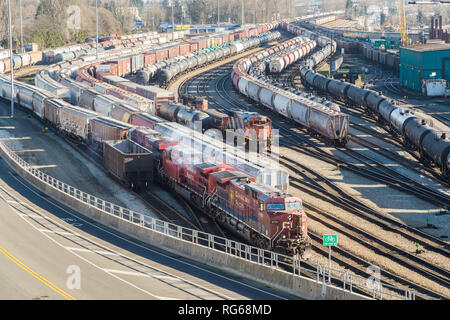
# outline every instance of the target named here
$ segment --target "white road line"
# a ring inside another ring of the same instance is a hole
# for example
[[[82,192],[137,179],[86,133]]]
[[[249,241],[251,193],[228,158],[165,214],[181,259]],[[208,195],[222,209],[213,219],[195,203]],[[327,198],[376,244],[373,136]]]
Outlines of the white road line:
[[[189,284],[192,286],[205,291],[209,293],[209,295],[213,295],[221,297],[225,297],[227,295],[217,293],[210,289],[205,288],[180,277],[173,275],[165,271],[157,269],[157,268],[152,266],[136,260],[119,253],[116,253],[117,256],[120,256],[131,261],[162,273],[169,274],[169,276],[165,276],[173,280],[178,278],[179,280]],[[92,243],[100,247],[104,247],[92,240],[82,236],[74,232],[55,231],[47,229],[39,229],[35,227],[35,229],[43,233],[52,233],[64,235],[75,235],[81,239],[88,240]],[[104,271],[114,277],[138,289],[142,290],[158,299],[171,299],[173,298],[162,297],[154,295],[150,293],[145,290],[138,287],[121,278],[110,273],[97,265],[86,259],[82,259],[98,268],[99,269]],[[63,228],[61,224],[55,221],[48,217],[45,217],[50,221],[51,221],[57,226]],[[55,240],[51,239],[60,246],[70,251],[70,250],[63,246]],[[80,256],[73,252],[71,253],[81,258]],[[10,206],[17,214],[19,213],[16,210]],[[183,289],[177,288],[181,291]],[[63,209],[65,212],[68,212]]]
[[[92,250],[84,248],[66,247],[64,248],[70,251],[84,252],[91,253],[95,253],[103,255],[105,255],[120,256],[117,254],[112,252],[99,250]]]
[[[27,214],[22,214],[24,213],[20,214],[20,216],[25,217],[27,217],[35,219],[46,219],[46,218],[39,215]]]
[[[44,197],[32,189],[20,180],[10,172],[11,176],[32,193],[56,207],[70,215],[84,222],[89,225],[102,231],[137,247],[141,248],[145,250],[164,257],[175,262],[186,265],[193,268],[203,271],[203,272],[211,274],[216,277],[221,278],[234,283],[241,285],[277,298],[283,300],[289,300],[286,298],[278,295],[252,286],[237,280],[224,276],[220,274],[187,262],[183,261],[147,247],[139,244],[126,238],[122,237],[117,234],[110,231],[98,225],[92,223],[82,218],[82,214],[75,214],[66,210],[66,209],[55,203],[49,199]],[[80,257],[81,259],[85,260],[84,258]],[[232,301],[234,299],[228,298]],[[133,286],[135,285],[129,284]],[[114,276],[113,274],[110,275]]]
[[[116,274],[121,274],[126,275],[137,276],[154,278],[161,279],[165,279],[177,281],[184,281],[184,280],[170,276],[164,276],[146,273],[147,272],[133,272],[121,270],[109,269],[103,269],[104,271]]]
[[[164,300],[170,300],[171,298],[157,296],[121,278],[111,273],[104,271],[108,274],[122,282],[123,282],[133,287],[138,290],[143,292],[157,299]],[[26,219],[22,217],[21,217],[23,220],[31,226],[38,231],[39,231],[46,237],[57,245],[63,248],[65,248],[64,246],[48,235],[47,236],[46,232],[41,232],[41,230],[37,228]],[[70,252],[77,257],[82,260],[100,270],[104,270],[103,269],[87,259],[86,259],[72,251],[68,250]],[[20,216],[16,209],[10,206],[10,209]]]
[[[77,234],[75,233],[62,231],[58,231],[46,229],[36,229],[39,231],[45,233],[52,233],[62,235],[68,235],[72,236],[73,235],[77,236]]]

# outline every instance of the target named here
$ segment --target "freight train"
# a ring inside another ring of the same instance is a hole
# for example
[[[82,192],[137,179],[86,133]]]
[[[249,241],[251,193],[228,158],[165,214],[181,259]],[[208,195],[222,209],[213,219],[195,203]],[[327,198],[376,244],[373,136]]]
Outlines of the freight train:
[[[62,75],[60,71],[55,74],[55,78],[66,85],[61,89],[70,92],[65,94],[61,92],[59,96],[65,98],[70,95],[72,104],[82,104],[87,108],[93,110],[102,109],[102,113],[107,115],[109,111],[103,111],[111,108],[114,102],[109,101],[111,97],[106,100],[104,96],[96,94],[93,90],[82,89],[80,94],[79,86],[67,78],[75,75],[78,81],[91,86],[96,90],[125,100],[134,107],[142,111],[159,116],[167,120],[177,122],[192,127],[196,121],[201,121],[204,130],[214,128],[222,130],[225,136],[229,130],[243,130],[246,147],[253,141],[256,141],[257,150],[270,149],[271,143],[271,123],[269,118],[252,113],[228,113],[198,110],[170,102],[171,98],[160,89],[155,87],[138,85],[126,79],[110,74],[112,70],[128,70],[126,74],[134,69],[126,66],[132,65],[134,55],[130,57],[118,58],[114,60],[118,65],[113,68],[110,63],[106,62],[92,66],[86,66],[72,72],[65,72],[66,76]],[[47,87],[39,82],[47,75],[47,80],[56,90],[61,85],[42,71],[36,81],[37,85],[41,87]],[[231,45],[248,49],[255,39],[240,40]],[[256,38],[260,43],[279,36],[269,33]],[[157,96],[165,96],[162,100],[169,101],[163,105]],[[156,57],[161,50],[168,50],[164,48],[156,51]],[[94,73],[100,80],[93,77],[90,73]],[[109,72],[103,71],[107,64]],[[251,44],[241,45],[247,42]],[[154,107],[148,107],[153,103]],[[101,80],[108,82],[104,84]],[[70,87],[69,91],[66,86]]]
[[[34,65],[42,60],[42,51],[36,51],[34,52],[29,52],[18,54],[13,55],[13,70],[19,69],[25,67]],[[11,71],[11,61],[9,57],[9,50],[0,51],[0,57],[5,57],[0,60],[0,74],[7,73]]]
[[[244,40],[242,40],[238,43],[230,43],[222,47],[218,47],[212,50],[202,51],[195,52],[193,55],[186,58],[163,67],[157,74],[159,84],[163,86],[169,83],[179,75],[187,71],[195,69],[206,65],[218,60],[224,59],[240,53],[249,49],[254,48],[274,40],[280,38],[281,34],[277,31],[275,32],[271,32]]]
[[[360,40],[355,38],[345,37],[336,33],[331,29],[305,22],[301,22],[301,26],[308,29],[321,34],[335,41],[338,49],[344,49],[344,53],[358,53],[368,60],[387,67],[399,72],[400,68],[400,59],[399,55],[376,47],[370,42]]]
[[[42,51],[32,51],[13,55],[13,68],[14,70],[33,65],[39,62],[47,63],[51,63],[67,61],[78,59],[82,57],[96,54],[95,43],[84,43],[80,44],[72,45],[60,48],[56,48]],[[98,53],[100,57],[105,56],[108,49],[118,49],[138,45],[148,45],[154,43],[158,43],[158,41],[161,36],[155,33],[147,33],[145,34],[139,34],[123,36],[119,39],[112,39],[105,41],[99,43]],[[11,71],[10,54],[10,50],[2,50],[0,53],[0,73],[7,73]]]
[[[215,164],[204,162],[201,153],[174,140],[165,138],[158,133],[148,128],[134,127],[100,115],[95,112],[71,105],[43,90],[20,82],[16,82],[15,96],[11,97],[10,92],[11,84],[6,77],[0,76],[1,98],[13,100],[36,115],[41,120],[52,125],[61,133],[88,143],[94,142],[103,144],[106,156],[104,161],[130,160],[127,156],[117,157],[112,156],[111,146],[118,144],[110,142],[128,138],[152,153],[145,153],[146,161],[139,163],[149,166],[142,168],[133,168],[133,175],[128,172],[119,176],[114,169],[115,177],[121,176],[130,187],[146,187],[151,183],[158,182],[176,192],[199,207],[206,213],[231,230],[254,245],[264,249],[276,251],[287,255],[307,257],[310,246],[310,239],[307,233],[307,217],[303,209],[301,200],[281,190],[269,186],[256,183],[254,177],[226,164]],[[107,163],[106,168],[116,168],[126,163]],[[124,148],[120,153],[125,153]]]
[[[358,87],[352,84],[328,78],[314,72],[313,68],[325,58],[325,55],[312,55],[300,68],[300,75],[304,83],[327,94],[353,104],[366,107],[367,112],[376,116],[379,121],[387,126],[393,133],[402,137],[406,145],[419,151],[421,158],[426,164],[437,165],[443,177],[450,180],[450,141],[445,133],[433,128],[431,123],[422,118],[409,109],[395,106],[392,101],[388,98],[375,91]]]
[[[280,73],[284,71],[288,66],[297,61],[308,55],[311,51],[315,49],[317,43],[313,40],[308,40],[302,39],[302,46],[294,46],[270,59],[269,58],[268,68],[269,72],[274,73]]]
[[[220,112],[214,109],[206,110],[199,109],[193,106],[185,105],[179,103],[165,102],[159,109],[158,115],[167,120],[179,123],[187,126],[191,128],[196,128],[200,125],[203,132],[212,129],[216,129],[222,132],[223,139],[226,140],[228,132],[234,136],[234,140],[237,141],[237,135],[242,134],[246,140],[246,146],[249,146],[250,141],[257,141],[257,149],[261,147],[270,149],[271,139],[272,135],[271,128],[271,122],[270,118],[258,114],[254,112],[249,112],[237,110]]]
[[[280,45],[278,50],[273,48],[264,51],[247,58],[239,60],[233,67],[231,75],[233,84],[238,91],[252,100],[257,102],[268,109],[281,115],[306,128],[313,134],[321,137],[331,144],[340,145],[345,145],[347,141],[348,129],[349,123],[348,116],[338,111],[332,109],[318,102],[310,100],[274,86],[268,82],[249,75],[249,70],[253,64],[272,54],[280,50]],[[334,52],[336,47],[334,43],[323,37],[319,37],[298,27],[283,22],[282,27],[288,31],[297,35],[305,35],[312,38],[323,48],[313,56],[315,57],[328,56]]]

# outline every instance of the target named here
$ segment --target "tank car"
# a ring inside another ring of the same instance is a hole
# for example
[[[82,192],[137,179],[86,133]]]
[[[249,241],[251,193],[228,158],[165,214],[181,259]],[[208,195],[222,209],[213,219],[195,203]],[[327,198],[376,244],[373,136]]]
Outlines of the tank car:
[[[423,136],[421,144],[422,155],[423,155],[425,159],[432,160],[429,162],[434,162],[439,168],[442,173],[442,175],[448,178],[450,177],[450,140],[446,139],[446,135],[442,133],[432,130],[431,130]]]

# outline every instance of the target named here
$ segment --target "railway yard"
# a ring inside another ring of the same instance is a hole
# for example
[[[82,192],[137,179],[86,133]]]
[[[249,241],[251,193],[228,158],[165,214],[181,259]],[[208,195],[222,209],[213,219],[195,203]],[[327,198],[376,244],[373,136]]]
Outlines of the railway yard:
[[[142,215],[137,225],[154,228],[154,218],[166,223],[160,239],[172,236],[168,222],[189,245],[216,249],[213,239],[223,239],[219,246],[225,254],[246,259],[320,284],[328,279],[328,285],[368,298],[387,299],[448,299],[450,295],[450,139],[450,103],[446,97],[426,98],[400,86],[396,56],[369,47],[367,43],[339,36],[329,29],[312,27],[308,17],[238,29],[233,32],[191,37],[187,40],[160,41],[164,34],[144,34],[140,37],[117,39],[97,57],[92,46],[43,52],[40,65],[17,67],[14,97],[16,112],[10,119],[11,84],[4,63],[0,80],[0,139],[2,166],[9,163],[6,156],[13,153],[27,163],[29,172],[36,170],[63,183],[112,204],[109,212],[128,210]],[[187,291],[178,283],[171,289],[164,282],[162,294],[151,296],[158,300],[162,295],[184,299],[248,298],[287,299],[300,296],[276,283],[269,289],[260,288],[263,279],[242,274],[242,278],[234,278],[231,266],[225,265],[224,284],[214,277],[208,259],[207,251],[195,263],[197,272],[190,274],[181,267],[143,254],[145,262],[166,270],[153,279],[178,278],[189,285]],[[320,68],[338,57],[341,48],[346,48],[340,69],[362,74],[363,86],[336,80],[319,72]],[[323,244],[324,235],[336,234],[339,240],[329,261],[329,251]],[[366,284],[374,267],[379,269],[379,286],[374,289]],[[365,55],[369,49],[386,56],[385,64],[368,59]],[[107,231],[129,236],[115,222]],[[127,256],[129,249],[113,241],[114,249]],[[143,285],[138,296],[161,284]],[[259,248],[258,259],[251,258],[251,248]],[[258,288],[248,293],[239,283]],[[159,252],[167,249],[151,243],[151,247]],[[133,248],[133,260],[142,257]],[[97,235],[105,247],[111,244]],[[201,135],[211,129],[215,136]],[[135,287],[141,284],[127,278]],[[42,191],[41,196],[54,199]],[[248,249],[238,250],[241,243]],[[187,262],[193,255],[181,259]]]

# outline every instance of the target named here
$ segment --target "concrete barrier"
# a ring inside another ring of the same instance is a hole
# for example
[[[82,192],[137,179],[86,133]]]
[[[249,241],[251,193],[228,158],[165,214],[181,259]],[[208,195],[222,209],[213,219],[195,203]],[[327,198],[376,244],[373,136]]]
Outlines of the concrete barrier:
[[[151,245],[206,265],[211,266],[234,275],[246,278],[289,293],[304,299],[363,300],[371,298],[329,285],[321,281],[316,281],[269,266],[249,261],[238,256],[233,255],[187,241],[179,237],[172,236],[144,227],[144,222],[134,223],[99,209],[76,198],[43,181],[18,162],[17,159],[13,159],[4,145],[0,143],[0,155],[9,166],[21,177],[48,196],[90,219],[144,243]]]

